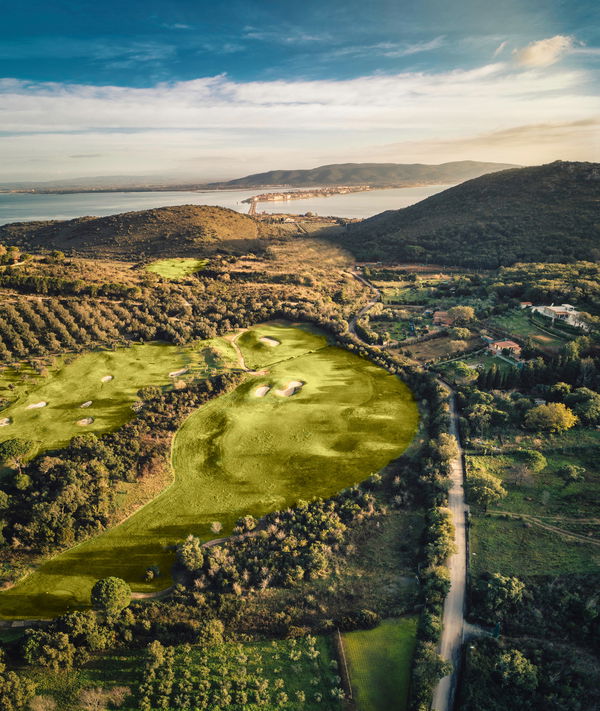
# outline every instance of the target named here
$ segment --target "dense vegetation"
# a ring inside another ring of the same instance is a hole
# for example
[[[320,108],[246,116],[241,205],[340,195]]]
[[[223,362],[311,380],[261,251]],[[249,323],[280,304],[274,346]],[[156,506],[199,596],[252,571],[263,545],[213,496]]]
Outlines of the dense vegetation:
[[[482,268],[494,268],[519,262],[569,262],[598,257],[599,228],[597,216],[600,170],[597,164],[558,162],[547,165],[503,171],[471,180],[429,198],[417,204],[398,211],[389,211],[350,226],[335,238],[360,259],[451,264]]]

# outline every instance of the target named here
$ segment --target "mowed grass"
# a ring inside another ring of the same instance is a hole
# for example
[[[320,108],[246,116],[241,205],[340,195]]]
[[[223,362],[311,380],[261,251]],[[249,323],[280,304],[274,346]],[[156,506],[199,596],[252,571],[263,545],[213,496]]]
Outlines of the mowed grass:
[[[62,364],[51,370],[46,377],[26,380],[18,379],[14,371],[6,371],[0,378],[0,385],[4,385],[4,397],[17,398],[10,406],[0,412],[0,418],[10,418],[10,424],[0,428],[0,442],[15,438],[31,439],[36,443],[33,453],[65,447],[73,436],[86,432],[101,433],[117,429],[133,416],[132,405],[138,398],[137,393],[142,387],[150,385],[166,385],[174,380],[169,373],[189,368],[185,376],[196,375],[204,376],[209,366],[203,351],[214,342],[206,341],[191,347],[182,347],[157,343],[140,344],[111,351],[96,351],[78,357],[68,364]],[[235,358],[235,353],[228,353],[229,344],[223,341],[222,354]],[[47,401],[46,407],[27,410],[28,405]],[[79,420],[92,417],[93,423],[83,426],[78,424]],[[103,383],[104,376],[112,376],[112,380]],[[11,382],[15,387],[13,391],[6,387]],[[80,406],[90,401],[91,405],[85,408]]]
[[[308,325],[304,325],[291,329],[287,323],[281,322],[269,322],[245,331],[238,336],[237,343],[242,351],[247,367],[254,369],[264,368],[278,362],[320,349],[327,345],[327,340],[323,333]]]
[[[407,707],[411,665],[416,642],[417,616],[412,616],[385,620],[373,630],[348,632],[343,635],[344,645],[354,695],[359,711],[404,711]]]
[[[174,258],[155,261],[145,267],[146,271],[155,273],[168,280],[176,280],[181,279],[191,275],[206,266],[208,260],[204,259],[182,258]]]
[[[407,385],[371,363],[337,347],[328,346],[272,366],[268,375],[250,378],[233,392],[214,400],[192,414],[177,433],[173,448],[174,482],[168,489],[119,526],[52,559],[18,585],[0,595],[0,615],[7,617],[46,617],[89,605],[90,588],[97,579],[112,575],[126,579],[136,591],[147,592],[167,587],[171,583],[172,545],[192,533],[206,539],[214,538],[210,523],[217,521],[223,526],[220,535],[227,535],[239,517],[248,513],[258,516],[315,496],[327,496],[364,479],[403,452],[415,434],[418,420],[418,408]],[[315,334],[299,329],[276,327],[283,344],[289,336],[296,352],[314,348]],[[305,383],[300,392],[290,397],[279,397],[273,390],[284,387],[294,379]],[[149,565],[158,565],[163,574],[151,583],[143,582],[144,572]],[[273,387],[265,397],[255,397],[256,388],[265,385]]]

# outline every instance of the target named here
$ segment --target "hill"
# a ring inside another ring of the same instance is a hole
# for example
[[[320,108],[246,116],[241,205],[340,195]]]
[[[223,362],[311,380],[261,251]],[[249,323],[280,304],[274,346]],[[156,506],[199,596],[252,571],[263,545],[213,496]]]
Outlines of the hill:
[[[565,262],[600,258],[600,164],[557,161],[547,165],[509,170],[483,176],[444,191],[407,208],[387,211],[349,227],[336,239],[360,259],[369,260],[430,262],[489,268],[521,262]]]
[[[506,164],[470,161],[459,161],[437,165],[381,163],[352,163],[327,165],[308,170],[277,170],[251,175],[211,186],[217,186],[233,188],[257,187],[282,185],[299,187],[310,186],[343,185],[368,185],[378,187],[402,187],[419,185],[456,183],[491,172],[516,167],[511,164]]]
[[[218,248],[251,250],[249,243],[271,236],[276,228],[262,224],[248,216],[223,207],[184,205],[124,213],[103,217],[86,217],[63,221],[16,223],[0,226],[0,243],[13,244],[27,250],[56,249],[73,253],[137,259],[146,256],[201,256]]]

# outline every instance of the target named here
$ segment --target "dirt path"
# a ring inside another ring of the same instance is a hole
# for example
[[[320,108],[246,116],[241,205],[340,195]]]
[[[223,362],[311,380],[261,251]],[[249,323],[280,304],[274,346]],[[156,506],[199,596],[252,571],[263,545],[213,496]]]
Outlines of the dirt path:
[[[451,416],[450,433],[456,438],[459,449],[458,455],[451,461],[451,486],[448,497],[448,506],[451,510],[455,531],[456,552],[450,558],[448,564],[450,574],[451,586],[445,601],[443,611],[443,627],[440,642],[440,653],[443,658],[451,662],[453,666],[452,672],[439,681],[434,691],[432,707],[435,711],[450,711],[453,707],[458,677],[461,649],[465,624],[464,615],[467,570],[466,561],[466,519],[465,512],[463,451],[460,444],[458,428],[458,416],[456,410],[453,390],[449,399]]]
[[[348,323],[348,331],[353,335],[358,337],[356,331],[356,325],[359,320],[369,312],[374,305],[380,301],[381,297],[381,292],[363,277],[353,272],[345,272],[369,288],[373,294],[375,298],[371,300],[352,317]]]
[[[565,538],[569,538],[576,541],[590,544],[600,546],[600,540],[571,532],[556,526],[544,523],[539,518],[526,514],[522,514],[501,510],[496,510],[489,512],[498,515],[503,515],[515,519],[523,520],[542,529],[555,533]],[[585,522],[585,519],[564,519],[576,522]],[[597,519],[590,520],[595,523]]]

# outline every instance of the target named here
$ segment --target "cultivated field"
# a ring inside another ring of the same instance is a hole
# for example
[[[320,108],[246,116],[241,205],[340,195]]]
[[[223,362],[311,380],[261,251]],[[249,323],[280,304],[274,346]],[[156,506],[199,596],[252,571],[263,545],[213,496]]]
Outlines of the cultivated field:
[[[407,707],[411,664],[416,641],[417,617],[404,617],[397,619],[386,619],[376,629],[350,632],[343,635],[345,649],[355,700],[360,711],[404,711]]]
[[[153,272],[166,279],[173,280],[181,279],[191,275],[205,266],[209,261],[205,259],[181,258],[174,258],[170,259],[164,259],[155,261],[145,267],[146,271]]]
[[[231,393],[210,402],[190,416],[175,437],[172,459],[176,478],[167,490],[117,527],[54,558],[14,588],[0,595],[0,614],[6,617],[43,617],[88,605],[90,588],[98,578],[114,575],[126,579],[135,590],[148,592],[166,587],[171,583],[170,570],[173,559],[171,546],[192,532],[208,540],[215,537],[213,522],[221,524],[220,535],[228,535],[238,517],[248,513],[258,516],[314,496],[327,496],[362,480],[400,454],[410,442],[417,428],[418,409],[407,386],[371,363],[344,350],[326,345],[323,338],[307,330],[270,325],[254,329],[240,341],[247,359],[260,366],[280,348],[285,360],[269,367],[269,373],[249,379]],[[263,344],[269,350],[260,358],[252,344],[262,337],[277,339],[281,346]],[[163,574],[150,583],[143,583],[144,570],[157,564]],[[256,390],[270,388],[260,397]]]

